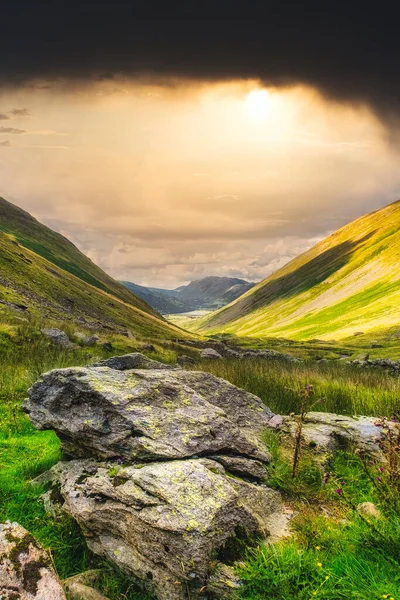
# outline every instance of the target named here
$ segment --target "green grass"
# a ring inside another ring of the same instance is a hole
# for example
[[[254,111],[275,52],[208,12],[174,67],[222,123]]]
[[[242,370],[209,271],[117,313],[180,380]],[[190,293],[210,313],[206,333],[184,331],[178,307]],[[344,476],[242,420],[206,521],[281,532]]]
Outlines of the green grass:
[[[308,361],[297,363],[282,361],[271,361],[259,359],[234,359],[228,360],[201,361],[192,368],[209,372],[253,393],[258,396],[275,412],[282,414],[288,414],[297,410],[299,401],[299,393],[305,386],[310,384],[314,386],[316,397],[323,399],[314,410],[343,414],[360,415],[391,416],[400,411],[400,378],[378,370],[367,370],[337,362],[319,363]]]
[[[270,433],[269,438],[273,452],[273,461],[270,467],[268,483],[282,492],[293,505],[297,514],[292,523],[293,534],[290,538],[273,546],[261,542],[256,549],[249,550],[244,561],[235,566],[242,581],[242,586],[239,596],[244,600],[290,600],[294,598],[301,600],[316,598],[334,600],[376,600],[387,597],[397,600],[400,596],[400,515],[384,509],[374,495],[373,487],[361,468],[360,463],[353,454],[338,453],[329,464],[333,477],[346,480],[345,486],[354,503],[372,501],[382,510],[382,517],[377,521],[363,519],[334,492],[335,483],[324,487],[314,473],[320,472],[312,456],[303,457],[297,481],[291,479],[288,455],[282,449],[282,444]],[[324,507],[325,515],[321,515],[320,506]]]
[[[299,513],[293,522],[294,535],[289,539],[271,547],[262,542],[245,552],[245,559],[235,565],[243,583],[239,593],[242,600],[305,599],[311,598],[373,600],[388,594],[396,600],[400,599],[399,558],[400,518],[395,513],[384,517],[380,525],[384,534],[382,539],[332,492],[332,485],[327,489],[322,486],[321,464],[311,455],[303,455],[296,481],[290,477],[290,451],[276,435],[270,433],[266,441],[273,457],[268,473],[268,484],[281,491],[285,499]],[[66,350],[50,344],[39,332],[42,323],[22,323],[18,325],[3,324],[0,328],[0,521],[15,520],[28,529],[49,551],[56,570],[62,579],[91,568],[100,567],[106,569],[101,584],[102,592],[112,600],[151,600],[127,578],[88,552],[80,528],[68,517],[54,519],[48,516],[38,498],[43,490],[30,485],[31,479],[48,469],[61,458],[59,440],[53,432],[35,430],[20,409],[29,387],[43,371],[53,368],[87,364],[109,354],[101,347]],[[325,408],[331,410],[340,407],[344,412],[387,413],[396,406],[399,388],[398,380],[381,373],[358,370],[338,364],[297,364],[242,360],[238,361],[201,361],[195,367],[217,374],[259,395],[275,410],[283,413],[295,410],[299,391],[304,384],[313,383],[317,392],[326,396]],[[346,479],[346,488],[356,502],[368,500],[377,502],[370,485],[351,455],[339,454],[331,462],[329,467],[338,479]],[[150,357],[174,364],[178,352],[196,356],[196,351],[165,340]],[[109,335],[116,354],[140,349],[140,344],[123,336]],[[76,327],[64,324],[64,328],[72,338]],[[326,515],[320,514],[323,505]]]

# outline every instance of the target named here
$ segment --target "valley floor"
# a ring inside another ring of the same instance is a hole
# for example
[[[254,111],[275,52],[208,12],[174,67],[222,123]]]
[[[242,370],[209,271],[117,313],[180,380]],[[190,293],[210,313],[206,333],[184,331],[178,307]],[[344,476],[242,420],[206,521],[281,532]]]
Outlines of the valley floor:
[[[400,600],[400,518],[399,489],[392,485],[389,472],[381,472],[376,464],[368,471],[358,455],[351,452],[340,452],[323,460],[313,452],[303,450],[297,477],[290,476],[293,448],[276,433],[269,433],[266,442],[273,456],[265,484],[280,490],[295,516],[291,523],[292,536],[274,546],[258,540],[251,546],[239,546],[231,557],[243,584],[237,595],[246,600],[294,599],[304,600],[309,598],[372,600]],[[111,599],[145,600],[146,596],[124,578],[87,551],[79,528],[69,519],[50,519],[37,499],[41,492],[30,485],[30,480],[57,462],[60,457],[59,441],[54,433],[34,430],[20,407],[28,388],[43,372],[56,367],[86,364],[112,354],[101,346],[67,349],[52,345],[33,325],[23,323],[15,328],[2,328],[0,341],[0,522],[10,519],[24,525],[50,552],[58,573],[62,579],[94,566],[106,567],[101,591]],[[300,363],[258,360],[199,360],[190,369],[206,370],[256,394],[277,413],[286,414],[297,411],[305,385],[313,385],[316,399],[320,400],[317,410],[394,417],[400,412],[400,379],[384,372],[364,370],[335,361],[319,363],[311,360]],[[161,346],[153,341],[154,349],[145,351],[152,357],[172,364],[180,353],[198,358],[197,350],[167,342]],[[111,339],[114,355],[142,349],[143,343],[118,336]],[[361,516],[357,508],[358,504],[369,501],[375,504],[381,515],[379,519]],[[306,352],[315,351],[316,342]],[[329,344],[323,352],[331,352]]]

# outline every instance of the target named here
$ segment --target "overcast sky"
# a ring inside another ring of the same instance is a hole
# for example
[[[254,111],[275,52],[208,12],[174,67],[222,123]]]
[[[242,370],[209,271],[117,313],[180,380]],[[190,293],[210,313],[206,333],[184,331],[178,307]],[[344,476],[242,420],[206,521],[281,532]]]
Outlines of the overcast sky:
[[[139,12],[133,15],[132,2],[42,2],[32,10],[33,3],[16,2],[4,4],[7,27],[0,40],[0,52],[10,58],[0,64],[0,194],[68,237],[112,276],[146,285],[173,287],[206,275],[231,275],[257,281],[351,219],[400,198],[399,129],[398,48],[391,15],[365,11],[359,14],[350,7],[344,15],[326,5],[316,13],[299,12],[298,2],[282,13],[276,6],[267,12],[265,2],[176,2],[158,10],[150,3],[136,2]]]

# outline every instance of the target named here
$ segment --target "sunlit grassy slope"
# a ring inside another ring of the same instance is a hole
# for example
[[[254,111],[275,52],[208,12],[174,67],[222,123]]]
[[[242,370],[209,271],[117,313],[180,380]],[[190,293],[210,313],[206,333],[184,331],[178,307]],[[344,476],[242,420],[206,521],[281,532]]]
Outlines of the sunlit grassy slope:
[[[182,331],[169,324],[148,305],[106,274],[64,237],[41,224],[29,214],[0,197],[0,320],[5,320],[13,304],[26,306],[25,314],[47,320],[76,321],[89,326],[112,328],[117,331],[128,328],[144,337],[182,337]]]
[[[291,338],[301,340],[316,338],[331,339],[342,339],[359,331],[372,332],[400,324],[400,200],[380,210],[362,217],[342,228],[270,276],[234,302],[201,320],[193,323],[193,329],[209,334],[225,332],[240,336],[257,337],[267,336]]]

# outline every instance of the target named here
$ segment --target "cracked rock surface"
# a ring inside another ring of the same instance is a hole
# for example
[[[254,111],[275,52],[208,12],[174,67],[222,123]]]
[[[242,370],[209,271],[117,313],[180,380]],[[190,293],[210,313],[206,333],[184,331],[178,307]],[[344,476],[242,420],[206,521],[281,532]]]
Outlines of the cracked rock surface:
[[[259,398],[207,373],[176,370],[142,369],[119,371],[105,367],[80,367],[55,370],[46,374],[32,387],[24,408],[33,424],[40,429],[54,429],[61,440],[66,454],[76,457],[120,458],[124,460],[170,460],[202,455],[225,454],[267,462],[269,457],[260,439],[260,433],[265,428],[272,415]]]

